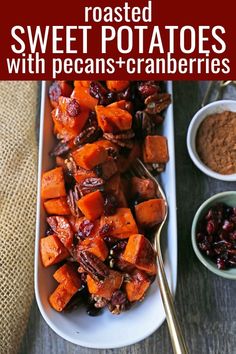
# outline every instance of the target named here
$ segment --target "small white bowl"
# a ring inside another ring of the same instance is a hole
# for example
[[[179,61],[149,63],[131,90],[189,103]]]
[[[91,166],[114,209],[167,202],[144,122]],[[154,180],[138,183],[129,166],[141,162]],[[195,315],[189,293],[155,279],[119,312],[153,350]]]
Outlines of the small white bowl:
[[[209,115],[217,113],[221,113],[225,111],[229,111],[236,112],[236,101],[232,100],[219,100],[221,101],[216,101],[209,104],[203,107],[198,111],[196,113],[192,119],[189,126],[187,134],[187,146],[189,154],[193,162],[202,172],[211,177],[219,180],[228,181],[236,181],[236,173],[227,175],[221,174],[214,171],[204,164],[198,155],[196,148],[196,135],[199,127],[203,120]]]

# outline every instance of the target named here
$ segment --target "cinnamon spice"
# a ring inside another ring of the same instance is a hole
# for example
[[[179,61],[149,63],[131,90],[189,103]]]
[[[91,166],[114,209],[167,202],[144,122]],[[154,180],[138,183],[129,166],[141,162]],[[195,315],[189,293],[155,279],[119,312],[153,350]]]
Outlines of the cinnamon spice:
[[[201,124],[198,130],[196,138],[196,149],[199,156],[202,161],[206,165],[211,169],[216,172],[226,175],[236,173],[236,112],[225,111],[223,112],[214,114],[207,116]]]

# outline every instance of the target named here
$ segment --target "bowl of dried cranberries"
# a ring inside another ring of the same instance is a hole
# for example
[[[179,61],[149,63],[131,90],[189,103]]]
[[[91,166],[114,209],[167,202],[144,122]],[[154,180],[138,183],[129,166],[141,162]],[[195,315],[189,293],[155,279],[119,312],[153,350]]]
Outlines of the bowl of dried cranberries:
[[[192,225],[192,243],[195,253],[198,258],[209,270],[218,275],[230,279],[236,279],[236,191],[227,191],[215,195],[206,200],[198,209],[194,217]]]

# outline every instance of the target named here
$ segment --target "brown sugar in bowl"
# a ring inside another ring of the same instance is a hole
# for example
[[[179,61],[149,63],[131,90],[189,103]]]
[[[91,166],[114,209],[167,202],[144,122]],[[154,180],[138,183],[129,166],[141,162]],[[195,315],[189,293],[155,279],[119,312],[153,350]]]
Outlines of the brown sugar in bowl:
[[[189,125],[187,136],[187,146],[190,157],[196,166],[204,173],[211,177],[226,181],[236,181],[236,101],[230,100],[223,100],[213,102],[205,106],[196,112]]]

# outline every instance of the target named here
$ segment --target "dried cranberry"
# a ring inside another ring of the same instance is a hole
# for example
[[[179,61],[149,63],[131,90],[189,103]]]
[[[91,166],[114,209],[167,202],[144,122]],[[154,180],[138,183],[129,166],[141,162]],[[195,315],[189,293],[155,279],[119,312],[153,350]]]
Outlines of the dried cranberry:
[[[234,226],[235,225],[231,222],[227,220],[225,220],[223,226],[222,225],[223,230],[228,231],[226,232],[231,232],[233,230]]]
[[[109,224],[105,223],[100,229],[99,231],[99,235],[102,237],[107,237],[110,233],[112,230],[112,226]]]
[[[114,93],[113,92],[109,92],[100,82],[96,81],[92,81],[90,84],[90,88],[89,91],[91,96],[97,99],[99,104],[105,106],[111,103],[115,100],[116,97]]]
[[[217,258],[217,265],[218,269],[226,269],[226,261],[220,258]]]
[[[78,116],[80,114],[81,110],[80,106],[77,100],[76,99],[72,99],[68,104],[66,108],[66,110],[69,115],[69,116],[74,117]]]
[[[104,196],[104,213],[106,216],[113,215],[115,214],[118,206],[118,202],[116,198],[113,194],[109,193],[110,194],[106,193]]]
[[[218,269],[225,269],[236,266],[236,214],[235,216],[236,209],[226,205],[222,203],[219,203],[208,210],[208,211],[203,219],[199,224],[196,239],[199,249],[208,256],[212,258],[216,262]]]
[[[84,239],[90,236],[91,233],[94,227],[94,223],[92,223],[92,222],[88,220],[85,220],[80,224],[78,234],[77,232],[78,237]]]
[[[143,98],[145,99],[146,98],[149,96],[153,95],[160,91],[159,85],[157,85],[155,81],[141,81],[138,86],[138,90]]]
[[[122,241],[118,241],[115,245],[111,247],[110,254],[111,254],[113,258],[119,258],[120,254],[123,252],[127,244],[127,241],[123,240]]]
[[[206,228],[209,235],[213,234],[216,230],[216,224],[213,220],[209,220],[207,224],[207,227]]]

